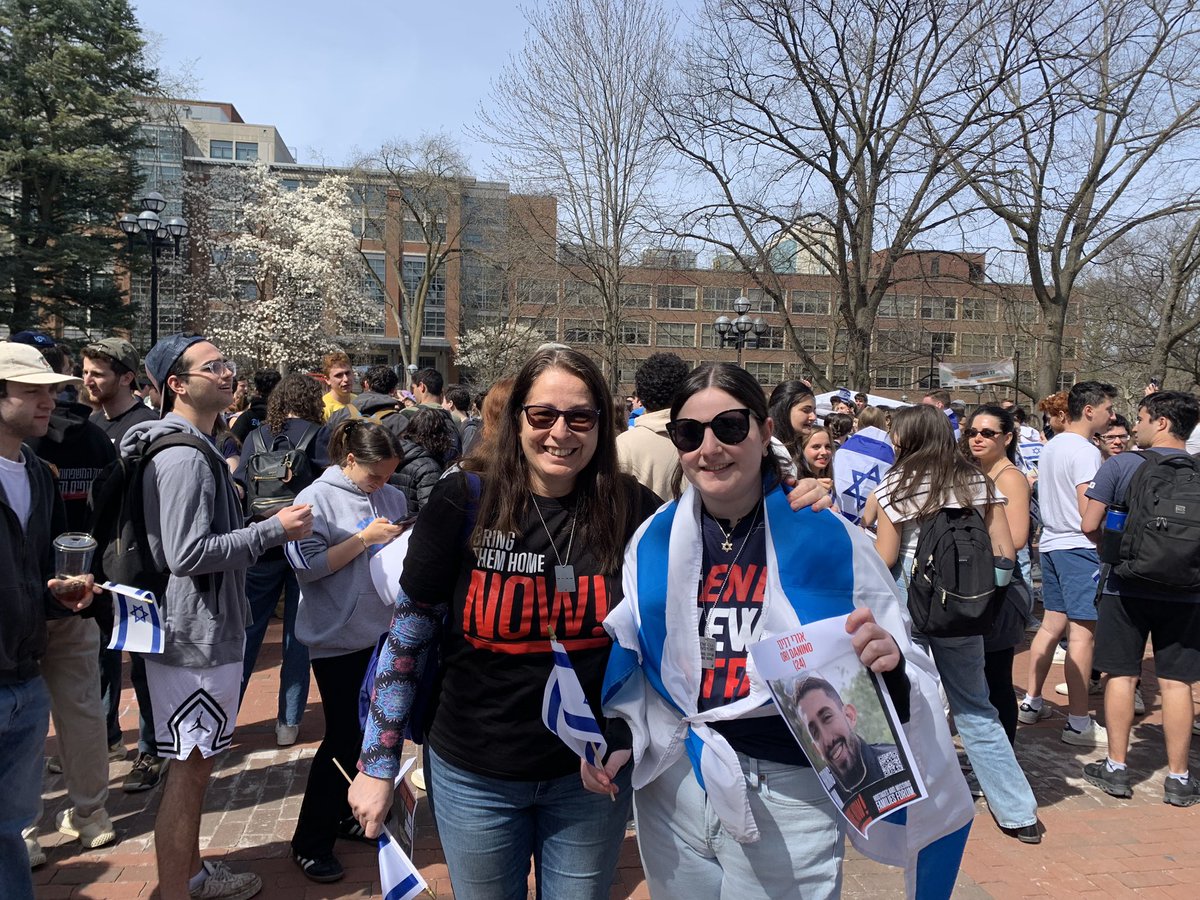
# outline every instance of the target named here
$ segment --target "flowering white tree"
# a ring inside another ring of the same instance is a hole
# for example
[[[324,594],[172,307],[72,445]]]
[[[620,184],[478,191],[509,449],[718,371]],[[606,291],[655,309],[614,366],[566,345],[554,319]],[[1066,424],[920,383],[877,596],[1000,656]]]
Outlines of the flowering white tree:
[[[469,371],[475,383],[482,385],[490,385],[503,376],[516,374],[527,359],[546,338],[541,332],[531,327],[514,323],[473,328],[458,338],[455,356],[456,365]]]
[[[216,168],[189,180],[186,193],[190,219],[197,228],[198,271],[192,281],[190,317],[227,354],[259,366],[285,370],[315,363],[323,353],[338,349],[356,349],[367,330],[380,330],[382,312],[369,296],[363,262],[352,230],[348,180],[332,175],[295,187],[285,185],[264,163]]]

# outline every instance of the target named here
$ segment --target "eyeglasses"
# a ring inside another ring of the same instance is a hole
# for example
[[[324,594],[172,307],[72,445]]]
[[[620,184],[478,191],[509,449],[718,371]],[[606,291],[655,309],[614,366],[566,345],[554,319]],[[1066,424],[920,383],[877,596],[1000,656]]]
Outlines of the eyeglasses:
[[[196,370],[180,373],[183,376],[203,373],[212,375],[219,378],[227,374],[232,377],[236,377],[237,371],[237,365],[233,360],[216,359],[200,365]]]
[[[695,451],[703,444],[705,430],[711,428],[714,436],[721,444],[736,445],[745,440],[749,433],[751,411],[747,408],[725,410],[706,423],[691,419],[680,419],[667,423],[666,427],[670,438],[678,450],[685,453]]]
[[[561,416],[571,432],[584,433],[592,431],[598,423],[600,410],[590,409],[582,409],[560,410],[554,407],[543,405],[526,405],[521,408],[530,427],[541,430],[552,429]]]
[[[1120,442],[1128,441],[1130,436],[1127,434],[1107,434],[1101,435],[1101,439],[1109,442],[1122,441]]]
[[[977,436],[981,436],[989,440],[1001,436],[1006,433],[986,428],[980,429],[968,428],[963,430],[963,434],[969,439]]]

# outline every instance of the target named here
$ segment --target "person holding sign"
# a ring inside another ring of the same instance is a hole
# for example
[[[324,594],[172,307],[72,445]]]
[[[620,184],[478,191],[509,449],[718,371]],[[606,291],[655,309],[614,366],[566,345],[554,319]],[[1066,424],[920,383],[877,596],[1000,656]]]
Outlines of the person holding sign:
[[[604,713],[629,722],[634,750],[611,752],[603,768],[583,764],[583,784],[593,791],[620,794],[615,781],[631,757],[639,848],[653,898],[837,897],[840,893],[845,822],[777,708],[748,651],[750,644],[821,619],[846,615],[844,634],[859,662],[882,677],[928,784],[931,797],[907,809],[906,825],[876,821],[867,836],[853,833],[856,845],[877,860],[909,865],[914,892],[917,854],[937,843],[939,882],[920,887],[922,897],[948,896],[973,813],[939,704],[931,663],[911,646],[894,586],[866,537],[835,513],[789,509],[777,455],[769,449],[774,427],[758,383],[740,367],[716,363],[695,369],[674,397],[668,429],[689,487],[639,528],[625,555],[624,598],[603,623],[615,641],[604,684]]]

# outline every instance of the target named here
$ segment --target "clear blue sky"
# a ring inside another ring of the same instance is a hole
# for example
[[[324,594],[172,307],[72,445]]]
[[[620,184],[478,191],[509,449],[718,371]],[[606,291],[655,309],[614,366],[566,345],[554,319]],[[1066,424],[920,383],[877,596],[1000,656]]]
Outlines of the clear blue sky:
[[[387,0],[295,0],[287,4],[259,4],[249,0],[211,0],[202,4],[182,0],[133,0],[136,14],[162,70],[177,72],[190,67],[198,99],[233,103],[247,122],[275,125],[300,162],[348,163],[356,148],[367,151],[394,137],[415,137],[424,132],[445,131],[459,139],[478,175],[486,175],[488,148],[474,142],[466,132],[500,68],[524,44],[525,22],[515,0],[443,0],[435,3]]]

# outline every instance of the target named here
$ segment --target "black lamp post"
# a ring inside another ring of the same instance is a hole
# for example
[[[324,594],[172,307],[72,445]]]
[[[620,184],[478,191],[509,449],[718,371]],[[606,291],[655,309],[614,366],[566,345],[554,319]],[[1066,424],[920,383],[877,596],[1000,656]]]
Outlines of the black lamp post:
[[[154,345],[158,338],[158,290],[159,278],[158,259],[160,249],[173,246],[174,257],[178,258],[181,239],[187,236],[190,227],[184,218],[176,216],[161,220],[160,213],[166,208],[166,200],[159,192],[149,192],[137,199],[143,210],[136,216],[131,213],[124,214],[117,223],[128,238],[130,255],[135,251],[135,236],[142,234],[151,255],[150,318],[150,346]]]
[[[723,315],[714,320],[714,328],[720,337],[722,347],[731,342],[737,347],[737,365],[742,366],[743,347],[757,348],[758,338],[767,332],[769,325],[760,317],[751,320],[747,314],[751,306],[751,301],[743,295],[734,300],[734,307],[739,316],[734,321]]]

